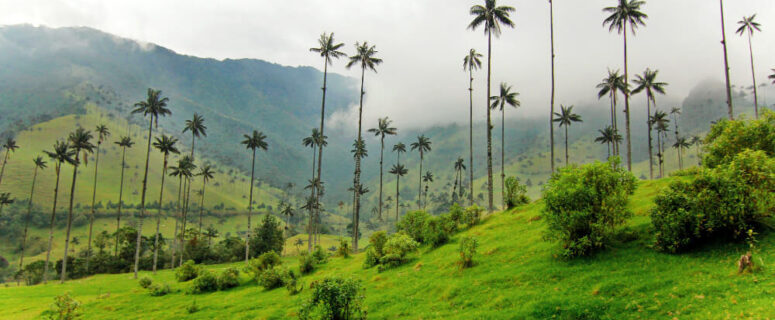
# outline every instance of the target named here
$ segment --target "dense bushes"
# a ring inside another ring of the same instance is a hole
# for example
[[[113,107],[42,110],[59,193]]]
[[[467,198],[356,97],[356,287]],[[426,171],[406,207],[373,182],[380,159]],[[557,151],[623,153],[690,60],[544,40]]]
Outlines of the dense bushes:
[[[477,248],[478,244],[477,240],[470,236],[461,239],[459,249],[460,258],[458,263],[461,268],[468,268],[472,267],[474,263],[473,258],[476,253]]]
[[[209,271],[203,270],[199,272],[199,276],[192,281],[191,293],[200,293],[213,292],[218,290],[218,280],[214,273]]]
[[[311,254],[310,254],[305,251],[303,251],[299,256],[299,270],[301,274],[308,274],[314,271],[315,265],[315,261]]]
[[[775,202],[772,196],[775,192],[775,160],[762,151],[746,150],[736,155],[728,164],[719,164],[715,169],[704,169],[691,181],[678,180],[672,183],[669,188],[658,195],[655,200],[656,205],[651,212],[652,223],[656,232],[656,247],[662,251],[677,252],[712,239],[725,239],[740,240],[744,239],[748,230],[753,229],[762,218],[771,215]]]
[[[245,269],[246,272],[252,274],[254,280],[259,281],[259,278],[264,271],[271,269],[281,264],[282,262],[279,255],[273,251],[271,251],[261,255],[257,258],[251,259]]]
[[[267,290],[269,290],[283,286],[284,282],[283,281],[284,276],[288,273],[288,270],[277,267],[273,267],[262,271],[259,273],[256,279],[258,284],[263,287]]]
[[[42,314],[42,319],[59,320],[68,320],[81,319],[82,314],[81,307],[81,303],[72,298],[68,292],[55,297],[54,301],[49,310],[44,311]]]
[[[175,273],[175,277],[178,282],[183,282],[188,281],[194,279],[198,276],[200,269],[195,265],[193,260],[188,260],[181,266],[176,269]]]
[[[344,258],[348,258],[350,255],[350,250],[349,243],[346,239],[342,239],[341,238],[339,247],[337,249],[337,253],[336,251],[337,256],[343,257]]]
[[[149,293],[152,296],[158,297],[159,296],[163,296],[170,293],[171,289],[169,285],[167,284],[160,284],[156,283],[154,284],[153,284],[148,287]]]
[[[426,220],[428,220],[431,216],[424,211],[419,210],[409,212],[401,218],[397,225],[397,231],[402,232],[414,239],[416,241],[422,243],[423,241],[423,236],[425,225]]]
[[[384,255],[379,259],[380,263],[378,267],[378,271],[382,271],[399,266],[405,263],[408,253],[415,251],[419,246],[420,244],[407,235],[399,232],[390,236],[386,242],[384,248]]]
[[[760,150],[764,152],[768,158],[775,156],[775,112],[769,111],[765,111],[758,120],[722,120],[712,126],[710,131],[706,137],[704,143],[705,155],[703,159],[703,165],[709,168],[714,168],[718,166],[730,163],[736,155],[747,149],[755,151]]]
[[[217,285],[219,290],[225,290],[239,286],[239,272],[236,268],[228,268],[222,271],[219,275],[217,279]]]
[[[261,224],[254,231],[254,236],[250,238],[250,248],[251,256],[258,256],[264,253],[272,251],[277,252],[282,252],[285,241],[283,234],[283,228],[278,219],[268,214],[263,217]]]
[[[633,194],[636,187],[636,178],[631,173],[620,167],[617,159],[606,163],[598,162],[582,166],[572,165],[561,169],[551,177],[543,191],[545,206],[542,214],[548,225],[546,237],[551,240],[559,240],[562,247],[562,256],[569,257],[587,255],[604,246],[617,225],[621,225],[631,214],[627,209],[628,197]]]
[[[519,184],[519,179],[515,177],[508,177],[505,181],[505,202],[508,209],[514,208],[520,205],[526,204],[530,202],[530,199],[526,196],[527,190],[527,186]]]
[[[145,289],[152,285],[152,280],[148,277],[144,277],[140,279],[139,278],[138,283],[140,287]]]
[[[303,305],[299,313],[299,319],[336,319],[334,320],[349,319],[353,320],[360,319],[366,319],[367,313],[363,305],[364,295],[364,290],[360,282],[352,279],[332,278],[327,278],[314,285],[312,295],[308,301]]]

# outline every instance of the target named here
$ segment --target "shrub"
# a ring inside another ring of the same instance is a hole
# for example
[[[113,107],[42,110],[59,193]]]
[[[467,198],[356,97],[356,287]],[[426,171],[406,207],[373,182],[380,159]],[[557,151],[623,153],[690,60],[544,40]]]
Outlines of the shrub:
[[[737,155],[729,164],[719,166],[714,169],[704,169],[693,181],[675,181],[655,198],[655,206],[651,212],[652,223],[656,232],[656,249],[675,253],[714,239],[742,240],[747,236],[748,230],[754,229],[765,217],[770,216],[775,206],[772,196],[775,191],[775,159],[767,157],[765,152],[747,150]]]
[[[283,280],[286,274],[287,274],[287,270],[280,269],[279,267],[274,267],[263,271],[260,273],[257,279],[258,284],[268,290],[274,289],[279,287],[284,284]]]
[[[218,290],[218,280],[216,276],[212,272],[204,270],[200,272],[198,277],[192,282],[191,293],[200,293],[213,292]]]
[[[313,251],[312,256],[316,262],[316,263],[321,264],[326,263],[328,258],[328,255],[321,246],[317,245],[316,245],[314,250]]]
[[[505,195],[506,197],[505,202],[508,209],[511,209],[521,205],[529,203],[530,199],[526,196],[527,190],[527,186],[519,184],[519,179],[515,177],[508,177],[505,181]]]
[[[448,214],[443,214],[439,216],[442,229],[448,234],[451,235],[455,234],[458,230],[458,223],[459,219],[455,221],[451,210]],[[461,213],[462,215],[462,208]]]
[[[169,285],[167,284],[160,284],[156,283],[154,284],[153,284],[148,287],[149,293],[152,296],[163,296],[170,293],[171,289]]]
[[[254,230],[253,235],[249,240],[251,255],[256,256],[272,251],[277,252],[282,252],[285,241],[283,228],[278,220],[274,216],[267,214],[264,217],[259,227]]]
[[[468,207],[464,210],[460,223],[465,224],[468,228],[476,225],[480,222],[482,213],[484,210],[480,207],[476,205]]]
[[[236,268],[228,268],[222,271],[219,275],[217,279],[217,285],[219,290],[225,290],[239,286],[239,272]]]
[[[431,216],[424,211],[411,211],[401,218],[397,225],[397,231],[403,232],[419,243],[423,243],[423,234],[425,223]]]
[[[374,250],[378,257],[384,254],[384,246],[387,241],[388,237],[386,231],[377,231],[370,236],[369,241],[370,245]]]
[[[335,278],[326,278],[314,286],[311,298],[301,307],[299,314],[299,319],[366,319],[367,313],[363,305],[364,295],[364,290],[362,285],[359,281],[351,279]]]
[[[703,159],[704,166],[711,168],[730,163],[736,155],[747,149],[755,151],[760,150],[764,152],[769,157],[775,156],[775,112],[769,111],[764,111],[758,120],[722,120],[712,126],[710,131],[706,137],[704,143],[705,155]]]
[[[186,311],[190,314],[195,313],[199,311],[199,307],[196,304],[196,300],[193,300],[191,304],[186,307]]]
[[[285,274],[283,280],[286,289],[290,295],[295,295],[301,292],[303,288],[303,284],[298,284],[299,277],[292,270],[288,270]]]
[[[177,282],[185,282],[197,278],[199,272],[199,268],[195,265],[193,260],[188,260],[181,266],[176,270],[175,275]]]
[[[462,218],[464,214],[464,210],[461,206],[456,203],[454,203],[451,207],[449,213],[448,212],[449,219],[450,219],[456,223],[454,224],[458,224],[462,223]]]
[[[370,268],[377,265],[379,263],[381,256],[377,253],[375,248],[373,247],[369,247],[366,251],[363,266],[366,269]]]
[[[406,262],[406,255],[411,252],[417,249],[420,244],[406,234],[399,232],[390,236],[386,242],[384,248],[384,255],[378,259],[380,264],[378,270],[382,271],[399,266]]]
[[[346,240],[342,239],[340,239],[340,244],[338,248],[337,249],[337,255],[342,257],[347,259],[350,255],[350,251],[349,244]]]
[[[582,166],[571,165],[561,169],[550,178],[543,191],[545,206],[541,216],[547,220],[547,240],[559,240],[562,247],[562,255],[567,258],[587,255],[605,246],[616,226],[623,224],[631,214],[627,209],[628,196],[633,194],[636,187],[636,177],[619,166],[619,160],[614,158],[613,162],[598,162]]]
[[[476,252],[478,245],[478,241],[474,238],[469,236],[461,239],[460,244],[459,251],[460,257],[459,264],[461,268],[467,268],[472,267],[474,263],[473,258]]]
[[[444,224],[445,220],[439,217],[431,217],[426,220],[423,232],[424,243],[429,244],[434,247],[440,246],[448,242],[449,238],[451,234],[447,232],[447,229]]]
[[[266,270],[268,270],[282,263],[280,256],[273,251],[265,253],[254,259],[251,259],[245,269],[246,272],[252,274],[254,279],[258,281],[261,274]]]
[[[300,254],[299,259],[299,270],[301,274],[308,274],[314,271],[315,263],[314,258],[310,254],[305,251]]]
[[[145,289],[149,287],[152,283],[152,280],[148,277],[143,277],[137,281],[140,286],[141,287]]]
[[[68,292],[55,297],[54,302],[51,306],[50,309],[42,313],[43,319],[58,320],[69,320],[80,319],[82,314],[80,310],[81,304],[72,298]]]

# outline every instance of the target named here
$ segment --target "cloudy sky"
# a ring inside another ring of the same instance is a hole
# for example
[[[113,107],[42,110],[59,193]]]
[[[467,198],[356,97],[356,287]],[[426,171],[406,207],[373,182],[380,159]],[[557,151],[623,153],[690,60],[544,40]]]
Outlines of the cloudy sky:
[[[466,29],[471,5],[483,1],[463,0],[254,0],[250,1],[224,0],[0,0],[0,24],[28,23],[51,26],[88,26],[124,37],[158,44],[183,54],[220,59],[229,58],[257,58],[291,66],[306,65],[321,68],[322,60],[308,51],[322,32],[335,32],[337,40],[346,43],[345,51],[352,53],[355,41],[368,41],[376,45],[383,62],[377,74],[367,73],[367,100],[364,112],[367,122],[381,116],[390,116],[402,127],[467,121],[467,77],[462,68],[462,59],[470,47],[486,54],[486,39],[480,29],[474,32]],[[722,56],[718,0],[648,0],[643,10],[649,15],[647,23],[630,41],[630,73],[642,72],[647,66],[659,70],[661,79],[670,83],[667,96],[659,100],[678,104],[698,82],[707,79],[723,80]],[[601,8],[615,4],[615,0],[555,0],[555,43],[557,55],[557,102],[564,104],[589,105],[597,100],[595,86],[606,73],[606,68],[622,69],[622,39],[601,26],[605,16]],[[499,4],[513,6],[517,11],[511,16],[517,28],[507,30],[493,43],[493,86],[505,80],[519,92],[523,107],[510,113],[511,117],[545,116],[549,101],[549,9],[547,0],[498,0]],[[732,82],[745,87],[751,84],[747,39],[733,34],[742,16],[758,13],[758,21],[763,23],[763,32],[755,36],[753,45],[759,83],[767,83],[766,77],[775,65],[775,26],[767,23],[775,20],[775,0],[728,0],[725,4]],[[479,120],[484,112],[484,72],[478,72],[474,96]],[[337,61],[333,71],[358,78],[360,71],[344,69],[344,61]],[[356,114],[338,114],[333,121],[345,122]],[[636,97],[634,101],[636,108],[642,99]]]

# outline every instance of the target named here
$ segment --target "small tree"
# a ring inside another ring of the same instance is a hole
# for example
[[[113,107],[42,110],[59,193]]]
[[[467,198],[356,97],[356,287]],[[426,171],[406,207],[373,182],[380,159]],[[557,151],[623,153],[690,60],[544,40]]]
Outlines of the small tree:
[[[473,258],[476,252],[478,246],[478,242],[474,237],[468,236],[461,239],[459,249],[460,259],[458,263],[461,268],[463,269],[472,267],[474,265]]]
[[[51,320],[70,320],[81,319],[80,303],[72,298],[68,292],[55,297],[54,302],[49,310],[43,313],[43,318]]]
[[[520,205],[529,203],[530,199],[526,195],[527,191],[527,187],[519,183],[519,179],[515,177],[508,177],[505,182],[505,188],[506,190],[505,195],[506,197],[505,202],[508,209],[514,208]]]
[[[308,301],[303,305],[299,313],[299,319],[320,319],[347,320],[366,319],[367,313],[363,305],[364,295],[364,289],[360,281],[351,279],[335,278],[327,278],[318,283],[314,284],[312,295]]]

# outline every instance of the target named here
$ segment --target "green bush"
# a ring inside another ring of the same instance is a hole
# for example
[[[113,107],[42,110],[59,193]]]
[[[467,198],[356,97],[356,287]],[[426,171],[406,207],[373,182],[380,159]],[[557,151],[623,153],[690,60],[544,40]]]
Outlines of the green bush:
[[[402,265],[406,262],[406,256],[411,252],[415,250],[419,247],[419,243],[406,234],[399,232],[390,236],[386,242],[384,248],[384,255],[379,258],[379,266],[378,268],[379,272]]]
[[[314,258],[315,262],[319,264],[323,264],[327,262],[328,258],[328,253],[326,253],[324,249],[319,245],[316,245],[313,251],[312,256]]]
[[[567,258],[587,255],[605,246],[617,226],[622,225],[631,214],[627,209],[628,197],[633,194],[636,187],[636,179],[634,175],[619,166],[619,160],[614,158],[613,162],[597,162],[581,166],[572,165],[559,169],[549,180],[543,191],[545,206],[542,215],[547,224],[547,240],[559,240],[562,247],[562,255]]]
[[[373,267],[379,264],[381,256],[377,253],[375,248],[373,247],[369,247],[366,251],[363,266],[366,269]]]
[[[455,220],[451,210],[448,214],[443,214],[439,216],[442,229],[448,234],[451,235],[455,234],[458,230],[458,224],[460,219]],[[460,212],[462,216],[462,207]]]
[[[527,192],[527,186],[519,184],[519,179],[515,177],[508,177],[505,181],[505,202],[508,209],[511,209],[521,205],[529,203],[530,201],[526,194]]]
[[[82,314],[81,310],[81,303],[72,298],[68,292],[55,297],[54,302],[49,309],[41,314],[44,319],[55,320],[70,320],[81,319]]]
[[[438,247],[448,242],[451,235],[445,227],[445,222],[451,222],[451,220],[446,221],[440,217],[431,217],[426,220],[423,232],[423,237],[424,243],[429,244],[434,247]]]
[[[200,293],[213,292],[218,290],[218,280],[214,273],[210,272],[211,271],[201,270],[198,277],[193,280],[191,289],[191,293]]]
[[[260,273],[257,279],[258,284],[263,287],[267,290],[271,290],[283,286],[284,282],[284,279],[287,275],[288,271],[279,267],[272,267],[274,268],[267,269]]]
[[[285,243],[284,232],[284,228],[278,219],[271,215],[267,214],[263,218],[258,227],[254,231],[250,239],[249,240],[251,256],[258,256],[265,253],[273,251],[276,252],[282,252]]]
[[[196,304],[196,300],[193,300],[191,304],[186,307],[186,311],[190,314],[195,313],[199,311],[199,307]]]
[[[282,263],[281,259],[279,255],[273,251],[269,251],[261,255],[257,258],[250,260],[244,271],[252,275],[253,279],[258,280],[263,272],[281,264]]]
[[[364,290],[362,285],[359,281],[351,279],[335,278],[327,278],[314,285],[312,294],[309,300],[303,304],[299,312],[299,319],[307,320],[308,319],[349,319],[353,320],[362,319],[366,319],[367,313],[364,306]]]
[[[411,238],[420,243],[423,243],[423,234],[425,223],[431,216],[424,211],[411,211],[405,215],[400,220],[397,225],[397,231],[402,232],[410,236]]]
[[[462,222],[462,218],[464,214],[464,208],[459,205],[455,202],[451,207],[447,215],[448,215],[451,220],[455,222],[455,224],[461,224]]]
[[[199,272],[199,268],[195,264],[193,260],[187,260],[182,266],[178,267],[175,273],[175,277],[178,282],[185,282],[197,278]]]
[[[140,287],[145,289],[149,287],[152,283],[152,280],[148,277],[143,277],[137,281]]]
[[[471,227],[477,225],[481,220],[481,216],[484,210],[480,207],[476,205],[472,205],[474,206],[467,207],[464,211],[461,217],[460,223],[466,225],[467,227]]]
[[[283,283],[284,283],[286,289],[290,295],[295,295],[301,292],[303,288],[303,284],[298,283],[299,276],[295,274],[292,270],[288,270],[284,275]]]
[[[655,206],[651,212],[652,223],[656,232],[656,248],[673,253],[685,250],[713,239],[742,240],[746,237],[748,231],[756,228],[764,218],[770,216],[775,208],[775,200],[772,196],[775,192],[775,159],[769,158],[765,152],[747,150],[735,156],[728,164],[720,165],[713,169],[704,169],[691,181],[675,181],[655,198]]]
[[[225,290],[239,286],[239,270],[235,268],[231,267],[224,270],[219,274],[217,281],[218,289],[221,290]]]
[[[350,249],[348,241],[344,239],[340,239],[340,243],[338,248],[337,249],[337,256],[339,256],[344,258],[348,258],[350,255]]]
[[[160,284],[157,283],[153,284],[148,287],[149,293],[152,296],[163,296],[168,294],[172,291],[171,290],[170,286],[167,284]]]
[[[735,120],[722,120],[712,126],[710,131],[706,137],[704,143],[704,148],[705,154],[703,160],[703,165],[709,168],[714,168],[718,166],[730,163],[736,155],[747,149],[755,151],[761,150],[769,157],[775,157],[775,112],[769,111],[764,111],[758,120],[747,120],[743,119]]]
[[[377,231],[372,234],[369,239],[369,243],[374,250],[377,255],[380,256],[384,254],[384,246],[387,241],[388,237],[386,231]]]
[[[299,259],[299,270],[301,274],[308,274],[314,271],[315,265],[314,257],[305,251],[304,251],[300,254]]]
[[[459,260],[459,264],[461,268],[468,268],[472,267],[474,263],[473,258],[476,252],[478,245],[478,241],[474,238],[469,236],[461,239],[459,249],[460,258]]]

